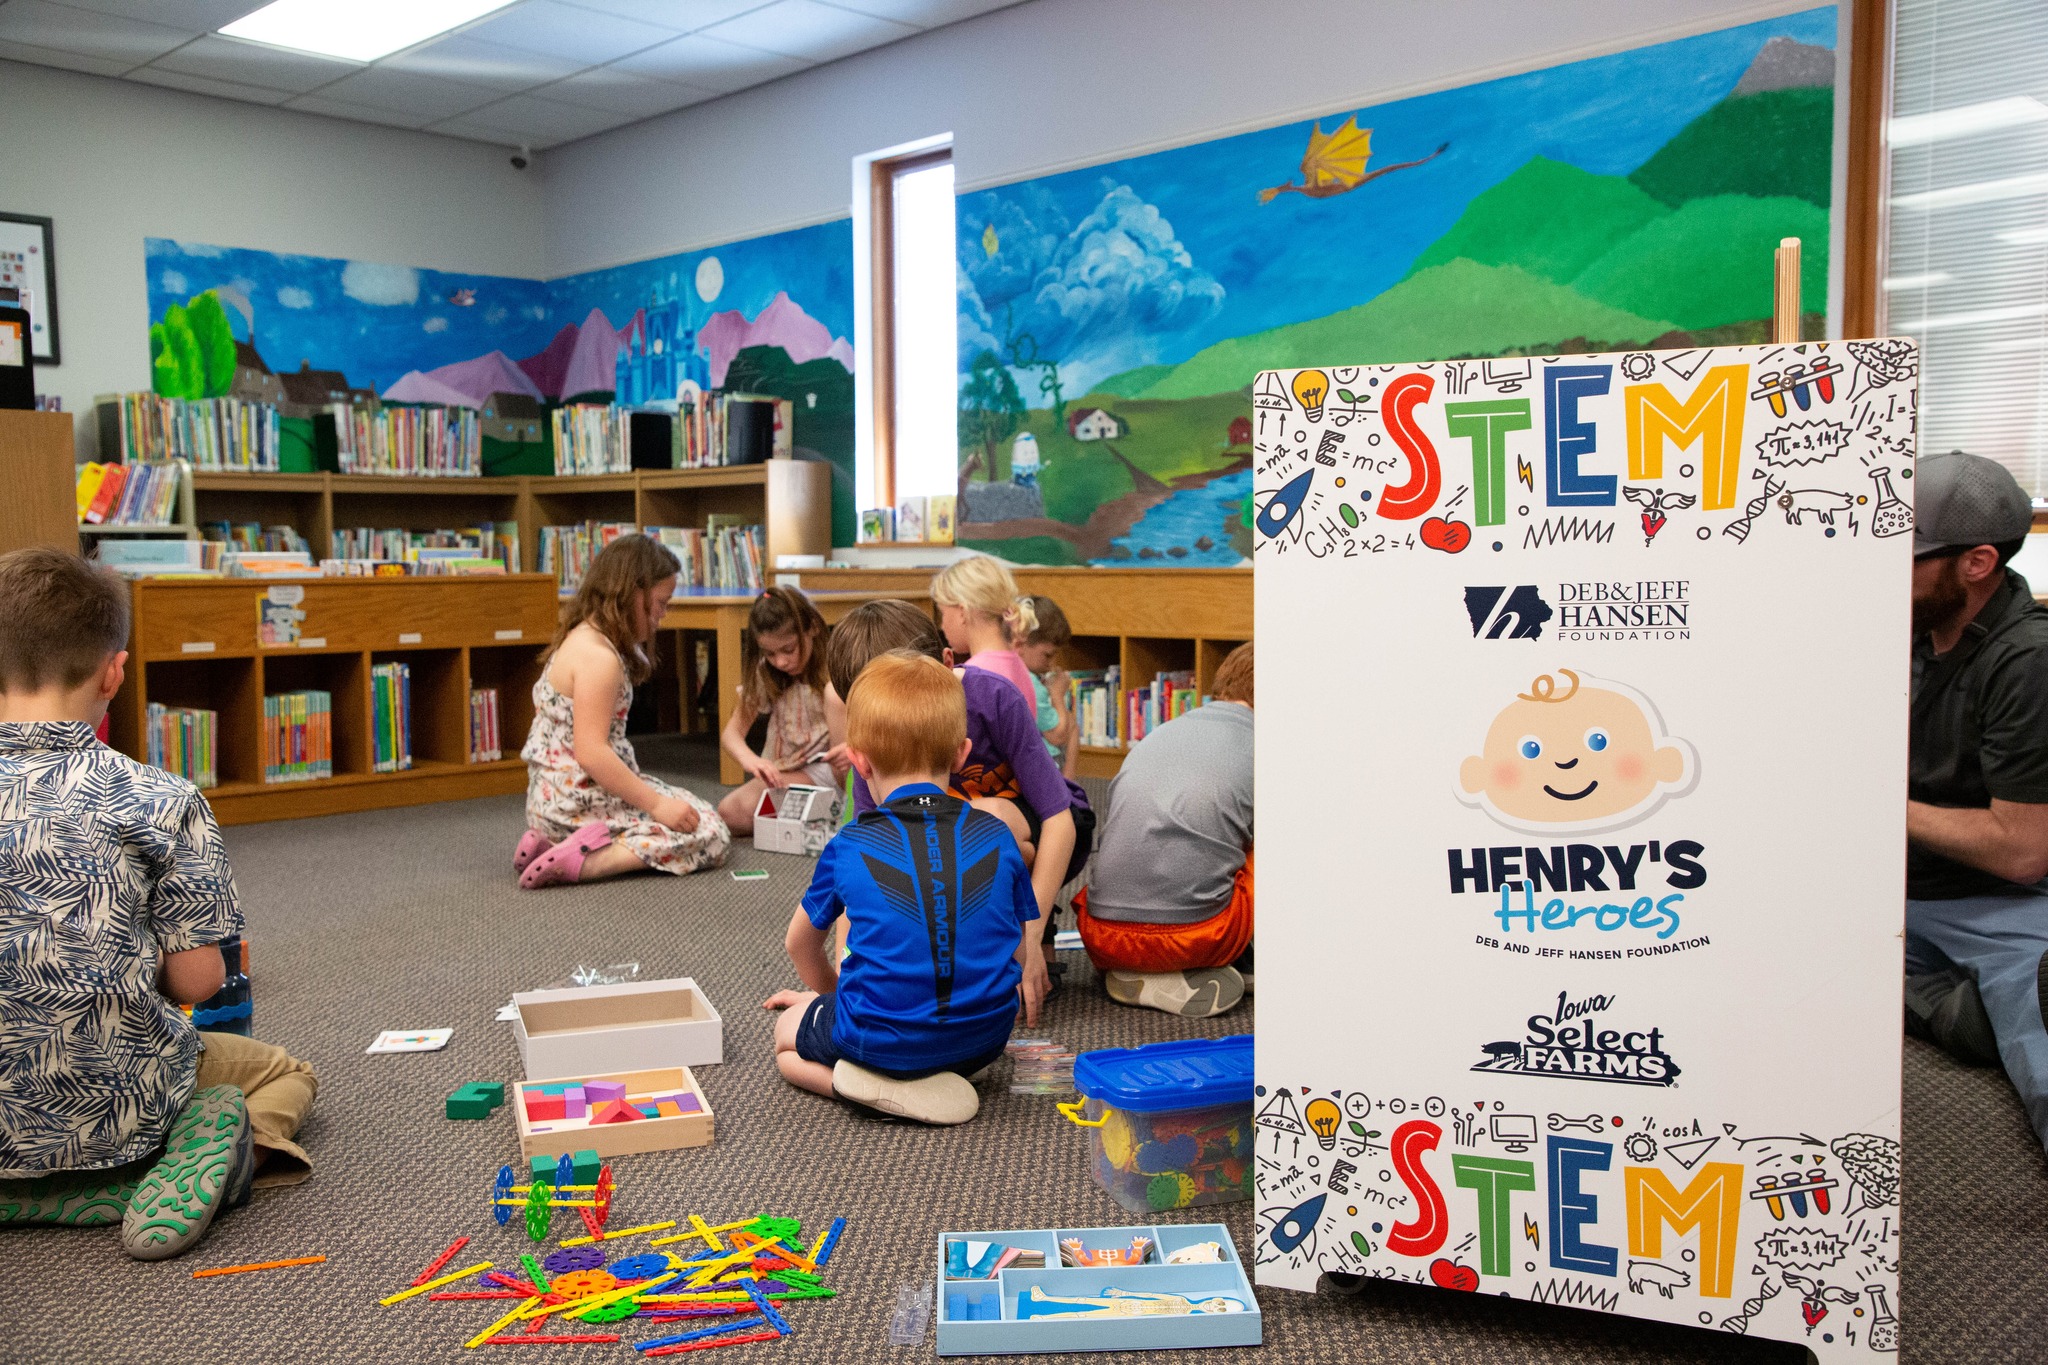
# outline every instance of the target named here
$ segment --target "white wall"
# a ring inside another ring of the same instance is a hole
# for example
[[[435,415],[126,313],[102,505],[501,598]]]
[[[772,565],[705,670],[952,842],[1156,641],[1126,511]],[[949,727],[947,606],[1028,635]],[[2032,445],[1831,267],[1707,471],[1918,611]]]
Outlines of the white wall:
[[[848,214],[851,157],[938,133],[953,133],[960,191],[1617,50],[1811,7],[1813,0],[1581,0],[1543,4],[1510,0],[1032,0],[1015,7],[545,153],[548,274],[556,276],[793,227]]]
[[[150,386],[144,238],[150,236],[485,273],[541,277],[545,266],[540,177],[511,169],[503,148],[159,89],[134,83],[0,60],[0,208],[53,218],[62,364],[37,370],[37,389],[62,396],[65,410],[80,413],[81,452],[92,442],[86,413],[95,394]]]

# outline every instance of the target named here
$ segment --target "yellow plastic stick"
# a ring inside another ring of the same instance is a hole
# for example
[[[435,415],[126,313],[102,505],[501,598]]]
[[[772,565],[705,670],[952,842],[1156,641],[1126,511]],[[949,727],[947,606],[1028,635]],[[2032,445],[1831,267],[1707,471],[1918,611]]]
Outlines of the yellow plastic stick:
[[[495,1263],[482,1262],[465,1269],[445,1275],[411,1287],[380,1300],[380,1305],[387,1306],[470,1276],[492,1269]]]
[[[657,1246],[680,1241],[685,1241],[703,1237],[711,1250],[721,1251],[725,1249],[718,1241],[715,1234],[745,1227],[756,1220],[752,1218],[708,1228],[698,1216],[693,1214],[689,1217],[694,1231],[652,1241],[649,1246]]]
[[[676,1220],[666,1221],[606,1232],[601,1238],[593,1238],[588,1236],[563,1240],[558,1244],[564,1248],[587,1245],[600,1241],[606,1241],[647,1232],[663,1230],[677,1226]]]
[[[527,1303],[522,1302],[519,1307],[515,1308],[471,1340],[466,1343],[466,1348],[473,1349],[478,1347],[495,1335],[502,1328],[508,1325],[528,1311]]]

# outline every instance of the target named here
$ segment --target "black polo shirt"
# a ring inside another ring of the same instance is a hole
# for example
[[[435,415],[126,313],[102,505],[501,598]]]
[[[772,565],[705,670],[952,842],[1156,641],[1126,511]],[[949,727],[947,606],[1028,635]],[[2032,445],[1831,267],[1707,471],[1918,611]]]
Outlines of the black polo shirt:
[[[1992,799],[2048,805],[2048,609],[2037,603],[2025,578],[2008,568],[2005,583],[1982,608],[1948,656],[1935,656],[1928,635],[1915,639],[1909,750],[1909,799],[1942,807],[1987,809]],[[1915,899],[1946,899],[2016,890],[2014,884],[1992,874],[1908,843],[1907,894]]]

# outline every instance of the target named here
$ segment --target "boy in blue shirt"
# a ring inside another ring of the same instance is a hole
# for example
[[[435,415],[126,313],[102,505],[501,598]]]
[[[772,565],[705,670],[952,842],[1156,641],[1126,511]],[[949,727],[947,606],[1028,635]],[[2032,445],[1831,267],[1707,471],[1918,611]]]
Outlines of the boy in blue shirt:
[[[311,1070],[279,1049],[231,1034],[200,1034],[177,1006],[204,1001],[221,989],[226,968],[219,944],[240,934],[243,920],[221,838],[207,803],[191,783],[118,754],[95,739],[94,727],[123,683],[129,622],[127,586],[76,557],[51,548],[0,555],[0,1223],[121,1224],[124,1250],[140,1260],[163,1259],[195,1245],[221,1209],[246,1201],[252,1183],[295,1183],[310,1171],[292,1139],[316,1091]]]
[[[848,755],[878,804],[842,830],[821,853],[812,884],[790,922],[785,947],[808,991],[778,991],[764,1007],[784,1010],[774,1029],[778,1069],[792,1084],[899,1116],[938,1125],[965,1123],[978,1112],[978,1098],[968,1078],[1001,1057],[1017,1013],[1019,983],[1039,905],[1009,827],[946,792],[946,782],[968,753],[966,705],[960,684],[943,664],[907,650],[880,655],[861,672],[846,701]],[[845,913],[849,956],[836,975],[826,947],[829,929]]]

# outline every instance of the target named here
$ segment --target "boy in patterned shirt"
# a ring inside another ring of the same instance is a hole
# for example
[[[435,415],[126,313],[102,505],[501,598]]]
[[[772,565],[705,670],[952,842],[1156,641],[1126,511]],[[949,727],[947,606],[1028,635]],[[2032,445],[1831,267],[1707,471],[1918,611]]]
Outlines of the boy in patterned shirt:
[[[244,1202],[260,1165],[266,1184],[302,1180],[311,1168],[291,1139],[315,1095],[312,1071],[280,1050],[231,1034],[200,1034],[178,1005],[200,1003],[222,989],[226,968],[220,945],[244,927],[232,876],[210,807],[191,783],[102,746],[93,731],[124,680],[129,614],[125,584],[74,556],[47,548],[0,555],[0,1222],[92,1226],[121,1221],[124,1250],[138,1259],[163,1259],[194,1246],[220,1209]]]
[[[776,1063],[784,1078],[802,1088],[929,1124],[963,1124],[979,1111],[971,1078],[1003,1054],[1018,1010],[1018,988],[1038,913],[1036,897],[1013,836],[1002,820],[945,791],[945,784],[969,750],[966,703],[960,684],[940,662],[904,650],[876,657],[852,684],[846,705],[848,757],[879,803],[840,831],[821,853],[813,881],[787,928],[786,949],[808,991],[781,990],[763,1004],[784,1011],[775,1028]],[[837,968],[826,948],[828,932],[843,913],[847,921],[847,959]]]

